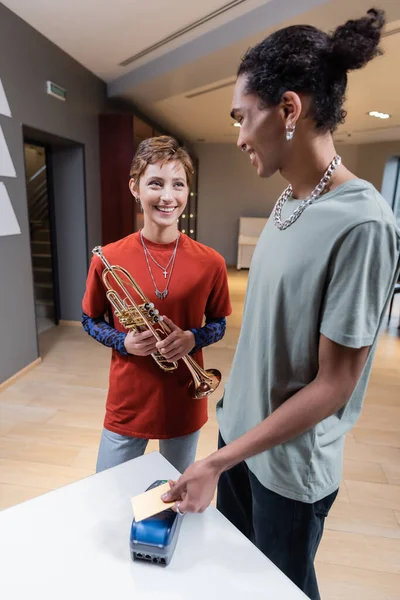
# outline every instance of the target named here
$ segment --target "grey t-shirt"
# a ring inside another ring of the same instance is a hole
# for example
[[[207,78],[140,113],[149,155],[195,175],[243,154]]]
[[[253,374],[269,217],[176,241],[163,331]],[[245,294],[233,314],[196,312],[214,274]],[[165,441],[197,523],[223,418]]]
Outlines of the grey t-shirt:
[[[298,437],[247,460],[248,467],[265,487],[286,497],[309,503],[318,501],[338,488],[341,480],[344,437],[359,417],[367,385],[380,325],[399,271],[400,234],[389,206],[371,184],[358,178],[345,183],[307,207],[297,221],[284,231],[278,230],[271,217],[261,235],[254,254],[250,271],[241,332],[229,379],[217,410],[221,434],[226,443],[230,443],[260,423],[287,399],[312,382],[318,372],[318,350],[320,333],[341,345],[355,348],[371,346],[367,361],[351,398],[341,410]],[[291,200],[283,206],[282,219],[286,219],[301,201]]]

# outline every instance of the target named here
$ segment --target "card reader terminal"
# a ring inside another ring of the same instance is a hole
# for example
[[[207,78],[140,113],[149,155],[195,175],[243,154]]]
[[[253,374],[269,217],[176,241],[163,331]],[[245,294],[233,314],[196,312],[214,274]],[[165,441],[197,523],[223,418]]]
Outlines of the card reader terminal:
[[[168,565],[172,558],[176,545],[183,517],[170,508],[153,516],[138,522],[133,519],[130,535],[130,548],[132,561],[141,560],[164,566]],[[167,483],[167,480],[156,480],[146,491]]]

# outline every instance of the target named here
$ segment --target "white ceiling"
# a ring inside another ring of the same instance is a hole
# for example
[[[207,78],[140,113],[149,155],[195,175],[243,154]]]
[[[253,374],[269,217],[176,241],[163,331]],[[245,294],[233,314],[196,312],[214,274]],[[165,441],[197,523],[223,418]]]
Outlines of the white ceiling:
[[[227,0],[203,0],[197,3],[186,0],[60,0],[2,0],[4,4],[94,73],[109,83],[109,97],[122,98],[133,103],[163,126],[193,142],[203,138],[206,142],[233,143],[238,135],[229,116],[231,98],[236,69],[241,56],[246,49],[277,28],[297,23],[309,23],[329,31],[349,18],[357,18],[370,8],[372,0],[243,0],[222,14],[165,44],[124,68],[118,64],[216,10],[233,4]],[[345,125],[338,130],[337,138],[346,143],[360,143],[389,140],[400,140],[400,84],[398,61],[400,54],[400,0],[379,0],[378,5],[386,10],[389,25],[387,31],[398,29],[398,33],[385,37],[383,41],[385,55],[372,62],[365,69],[350,74],[347,104],[348,117]],[[393,117],[385,122],[366,115],[371,109],[390,113]],[[260,21],[261,10],[265,16]]]
[[[198,2],[188,0],[6,0],[2,3],[99,77],[108,82],[125,73],[125,69],[118,64],[214,11],[232,3],[227,0],[202,0]],[[151,54],[151,59],[205,33],[205,32],[241,15],[260,5],[264,4],[269,0],[243,0],[238,5],[192,32],[180,37],[179,41],[170,43],[159,52]],[[150,59],[135,62],[136,68]]]

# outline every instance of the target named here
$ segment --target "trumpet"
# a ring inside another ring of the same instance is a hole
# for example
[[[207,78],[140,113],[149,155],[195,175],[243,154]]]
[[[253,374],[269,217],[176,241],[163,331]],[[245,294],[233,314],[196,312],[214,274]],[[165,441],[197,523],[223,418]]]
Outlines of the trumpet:
[[[158,342],[165,339],[171,332],[152,302],[146,297],[137,283],[126,269],[117,265],[111,265],[105,257],[100,246],[96,246],[91,252],[100,258],[105,267],[102,274],[102,279],[106,289],[107,298],[114,308],[115,314],[122,326],[129,330],[140,332],[149,329]],[[192,377],[190,385],[190,391],[193,398],[200,399],[208,396],[215,391],[221,380],[221,373],[216,369],[204,370],[191,356],[187,355],[181,358],[187,367]],[[172,372],[178,368],[178,362],[168,361],[160,352],[156,351],[151,356],[162,370],[166,372]],[[137,304],[127,287],[132,287],[142,302]],[[118,285],[122,293],[118,293],[113,287],[110,278]]]

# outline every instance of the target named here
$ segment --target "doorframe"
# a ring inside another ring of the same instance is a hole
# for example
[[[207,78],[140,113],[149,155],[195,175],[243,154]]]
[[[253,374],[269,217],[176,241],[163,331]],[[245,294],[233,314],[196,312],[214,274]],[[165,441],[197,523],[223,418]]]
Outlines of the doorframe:
[[[46,172],[48,189],[49,211],[51,243],[53,276],[54,320],[57,326],[63,318],[61,311],[61,297],[60,258],[58,244],[57,242],[59,235],[57,224],[56,199],[56,193],[53,174],[54,165],[53,160],[54,152],[62,147],[80,149],[82,153],[82,164],[83,186],[82,190],[83,202],[84,230],[84,241],[85,251],[82,257],[87,273],[90,260],[88,256],[88,225],[87,202],[86,161],[86,151],[85,144],[68,138],[57,135],[32,127],[27,124],[22,124],[21,131],[22,142],[23,148],[25,143],[35,145],[45,149],[47,167]],[[31,259],[32,265],[32,281],[33,279],[33,262]],[[24,160],[24,169],[26,170]]]
[[[51,146],[46,144],[45,147],[47,168],[46,170],[48,190],[49,206],[50,232],[52,258],[53,278],[53,285],[54,315],[55,324],[59,326],[60,318],[60,295],[59,280],[58,259],[57,230],[55,214],[54,184],[53,179],[52,150]]]

